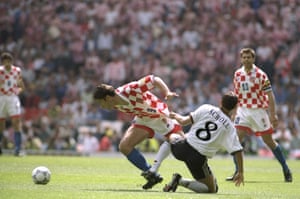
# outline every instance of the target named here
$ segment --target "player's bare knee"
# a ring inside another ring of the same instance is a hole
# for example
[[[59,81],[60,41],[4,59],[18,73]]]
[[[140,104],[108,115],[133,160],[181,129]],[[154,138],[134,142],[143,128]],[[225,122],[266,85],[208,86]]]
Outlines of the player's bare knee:
[[[132,147],[125,142],[123,142],[121,141],[119,145],[119,150],[122,154],[127,155],[132,151],[133,147]]]
[[[5,128],[5,121],[4,120],[2,121],[1,119],[0,124],[0,132],[3,132]]]

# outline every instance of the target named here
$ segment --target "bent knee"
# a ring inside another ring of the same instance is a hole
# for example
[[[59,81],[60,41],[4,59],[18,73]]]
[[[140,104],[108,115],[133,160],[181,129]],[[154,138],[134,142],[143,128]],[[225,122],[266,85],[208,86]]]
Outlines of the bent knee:
[[[209,193],[213,194],[218,192],[218,186],[214,187],[209,188],[208,193]]]
[[[122,154],[127,155],[133,150],[133,147],[128,144],[129,143],[124,142],[120,142],[119,146],[119,150]]]

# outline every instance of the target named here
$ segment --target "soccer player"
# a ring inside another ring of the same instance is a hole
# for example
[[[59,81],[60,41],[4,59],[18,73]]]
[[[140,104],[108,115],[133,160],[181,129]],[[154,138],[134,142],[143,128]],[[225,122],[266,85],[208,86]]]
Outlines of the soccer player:
[[[161,78],[153,75],[149,75],[139,79],[141,80],[131,82],[115,89],[113,86],[105,84],[98,85],[93,95],[95,102],[105,109],[115,109],[126,113],[130,113],[135,115],[132,125],[128,128],[121,140],[119,146],[120,152],[124,154],[130,162],[142,171],[142,175],[148,181],[143,187],[143,189],[151,189],[155,184],[160,183],[163,179],[157,172],[158,169],[161,163],[170,153],[170,146],[167,141],[170,134],[177,133],[184,136],[181,126],[176,122],[178,121],[169,118],[169,112],[167,104],[162,101],[152,93],[149,91],[157,87],[162,91],[166,99],[170,99],[175,96],[179,96],[175,92],[171,92],[168,87]],[[147,162],[143,155],[134,147],[145,139],[154,137],[155,136],[161,137],[166,141],[162,143],[153,163],[152,168]]]
[[[3,65],[0,66],[0,125],[0,150],[2,153],[1,146],[1,140],[3,132],[5,128],[5,120],[8,116],[11,118],[13,129],[14,127],[14,142],[15,146],[14,155],[18,156],[23,155],[20,153],[21,149],[21,142],[22,138],[21,137],[22,127],[20,118],[21,114],[21,106],[18,94],[24,90],[24,85],[21,72],[21,68],[13,65],[13,57],[9,52],[5,52],[1,54],[1,61]]]
[[[231,118],[236,109],[238,101],[237,97],[232,92],[222,95],[221,106],[217,107],[209,104],[205,104],[199,107],[188,115],[184,116],[171,112],[170,117],[175,119],[182,125],[192,125],[189,131],[185,136],[186,138],[181,140],[179,139],[173,143],[171,138],[171,150],[175,158],[184,162],[188,168],[194,179],[183,178],[179,173],[174,173],[171,182],[164,187],[163,191],[168,192],[172,191],[175,192],[178,186],[182,186],[197,193],[217,193],[218,187],[216,180],[207,162],[207,158],[212,158],[219,149],[225,149],[237,159],[237,173],[234,178],[235,185],[239,186],[244,183],[243,166],[243,148],[239,141],[237,133]]]
[[[236,70],[234,76],[234,89],[235,93],[238,97],[239,101],[238,107],[234,122],[239,136],[239,140],[242,142],[246,133],[253,133],[257,136],[261,136],[263,141],[272,151],[274,155],[281,165],[283,170],[284,178],[285,182],[292,182],[292,174],[287,164],[281,148],[272,137],[272,134],[278,123],[278,117],[276,111],[276,104],[275,99],[270,82],[266,73],[254,64],[255,60],[255,51],[250,48],[243,48],[240,52],[242,67]],[[235,175],[226,178],[226,180],[231,181]],[[235,158],[234,160],[236,165]]]

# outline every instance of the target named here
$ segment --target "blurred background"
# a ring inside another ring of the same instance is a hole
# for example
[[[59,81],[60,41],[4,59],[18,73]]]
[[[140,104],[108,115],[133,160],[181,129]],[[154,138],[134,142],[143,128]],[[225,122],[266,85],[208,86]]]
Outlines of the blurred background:
[[[0,51],[11,51],[15,57],[14,64],[22,68],[26,89],[20,96],[23,108],[23,148],[29,153],[51,153],[88,155],[108,151],[117,151],[118,143],[124,131],[130,123],[132,116],[113,111],[108,112],[94,105],[92,99],[93,87],[102,82],[118,86],[150,74],[158,75],[167,83],[171,90],[176,91],[180,96],[169,103],[169,108],[185,115],[204,103],[219,104],[222,93],[232,89],[232,81],[234,70],[240,66],[239,50],[244,47],[253,47],[257,54],[256,62],[268,75],[272,83],[277,102],[280,122],[274,136],[285,151],[285,155],[290,158],[300,158],[300,148],[300,0],[146,0],[81,0],[1,0],[0,5]],[[245,143],[246,153],[263,156],[273,156],[259,138],[249,136]],[[8,120],[7,127],[4,133],[3,146],[8,151],[13,149],[13,131]],[[138,147],[145,152],[156,152],[160,141],[152,139],[145,142]]]

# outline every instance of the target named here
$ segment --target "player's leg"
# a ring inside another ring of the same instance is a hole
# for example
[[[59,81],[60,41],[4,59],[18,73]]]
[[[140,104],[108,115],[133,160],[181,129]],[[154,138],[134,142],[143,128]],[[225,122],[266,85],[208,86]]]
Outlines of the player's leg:
[[[241,107],[240,106],[237,110],[236,115],[234,121],[235,126],[237,130],[237,134],[239,138],[240,143],[242,144],[244,140],[245,135],[252,132],[251,126],[252,126],[251,122],[249,121],[249,117],[250,117],[254,114],[249,109]],[[238,167],[237,162],[234,156],[233,155],[233,160],[235,167],[235,172],[230,176],[226,178],[226,181],[233,181],[234,177],[237,172]]]
[[[5,127],[5,119],[1,119],[0,117],[0,156],[2,153],[2,138]]]
[[[136,145],[140,143],[147,138],[148,138],[149,134],[148,131],[141,128],[137,128],[132,126],[130,126],[123,137],[120,142],[119,147],[120,152],[124,154],[130,162],[138,168],[143,171],[147,171],[150,167],[145,158],[135,147]]]
[[[237,161],[235,158],[235,156],[231,156],[233,157],[233,161],[235,166],[235,173],[234,171],[233,175],[227,177],[226,180],[227,181],[233,181],[234,177],[237,172],[238,168]],[[243,142],[245,135],[246,137],[247,131],[239,129],[237,129],[237,133],[239,138],[240,143],[244,143]]]
[[[164,159],[166,159],[170,153],[170,143],[166,141],[164,141],[160,146],[158,152],[156,153],[154,161],[149,171],[155,173],[157,173],[160,166]]]
[[[14,139],[15,149],[14,154],[17,156],[21,155],[20,154],[20,153],[22,146],[22,136],[21,132],[22,127],[21,126],[21,122],[20,117],[12,117],[11,119],[14,130]]]
[[[1,100],[0,107],[0,154],[2,154],[2,140],[3,134],[5,127],[6,111],[6,100],[4,99],[7,99],[3,96],[0,96],[0,102]]]
[[[158,174],[158,170],[162,162],[170,153],[170,147],[168,142],[166,141],[164,141],[160,146],[159,150],[155,157],[153,164],[149,170],[142,172],[141,176],[142,175],[147,181],[143,186],[143,189],[150,189],[155,185],[158,183],[162,182],[163,178]],[[155,133],[155,135],[154,137],[159,140],[165,140],[165,139],[161,134]]]
[[[173,134],[176,134],[184,138],[184,132],[183,132],[181,127],[176,121],[168,118],[164,121],[161,120],[153,121],[152,125],[155,127],[155,131],[160,132],[162,133],[155,133],[155,138],[159,140],[163,140],[165,141],[161,144],[159,149],[155,157],[153,164],[149,170],[150,171],[144,172],[141,174],[146,178],[148,182],[142,186],[144,189],[148,189],[152,188],[155,184],[160,183],[163,179],[158,173],[159,168],[161,164],[169,155],[171,151],[170,149],[169,136]]]
[[[22,133],[21,114],[21,104],[19,99],[18,96],[10,96],[6,99],[8,99],[7,106],[8,115],[10,116],[14,130],[14,139],[15,149],[14,154],[17,156],[22,155],[20,154],[22,142]]]
[[[155,138],[159,140],[165,141],[161,144],[159,149],[156,155],[153,163],[150,169],[151,172],[157,173],[161,164],[168,156],[171,153],[169,139],[170,135],[175,134],[180,135],[183,139],[184,137],[184,132],[183,132],[181,127],[177,122],[177,121],[170,119],[166,119],[165,123],[160,120],[156,122],[152,125],[155,125],[155,130],[158,132],[162,132],[160,133],[155,133]]]
[[[178,185],[186,188],[197,193],[217,193],[218,191],[218,186],[215,178],[212,173],[208,176],[202,179],[197,180],[185,178],[181,177],[181,175],[176,173],[173,175],[172,181],[169,184],[165,186],[163,190],[166,192],[170,192],[171,191],[175,192]]]
[[[181,186],[198,193],[215,193],[219,190],[216,181],[216,180],[207,163],[207,158],[194,149],[188,144],[184,140],[179,142],[171,145],[172,152],[175,158],[179,160],[184,161],[186,165],[193,176],[195,178],[191,179],[184,178],[178,173],[173,174],[172,180],[168,184],[167,183],[163,189],[164,192],[176,191],[177,186]],[[199,179],[197,180],[193,180],[195,179]]]
[[[214,176],[208,178],[202,179],[198,181],[193,179],[183,178],[180,174],[176,173],[174,173],[172,179],[163,189],[164,192],[175,192],[178,186],[181,186],[186,188],[197,193],[217,193],[218,189],[218,185],[217,185],[215,180],[211,179]],[[214,184],[210,186],[207,185],[210,184]]]
[[[290,170],[286,162],[286,160],[284,156],[281,148],[280,145],[275,142],[271,134],[263,134],[262,137],[263,140],[272,151],[274,155],[281,165],[283,170],[284,176],[286,182],[292,182],[292,175]]]
[[[269,119],[269,117],[266,111],[264,110],[258,110],[257,112],[252,119],[255,123],[256,135],[260,135],[266,144],[272,151],[274,155],[281,165],[282,167],[286,183],[287,182],[292,182],[292,176],[290,171],[286,163],[286,161],[282,151],[280,147],[274,140],[272,137],[273,130],[272,125]]]
[[[163,181],[163,179],[157,172],[160,165],[163,160],[164,159],[169,155],[170,151],[169,143],[165,141],[161,144],[161,145],[157,154],[156,154],[154,162],[152,166],[147,171],[143,171],[141,175],[148,181],[141,187],[144,189],[150,189],[155,185]],[[155,133],[154,137],[159,140],[164,140],[164,138],[161,134]],[[152,137],[151,135],[150,137]]]

